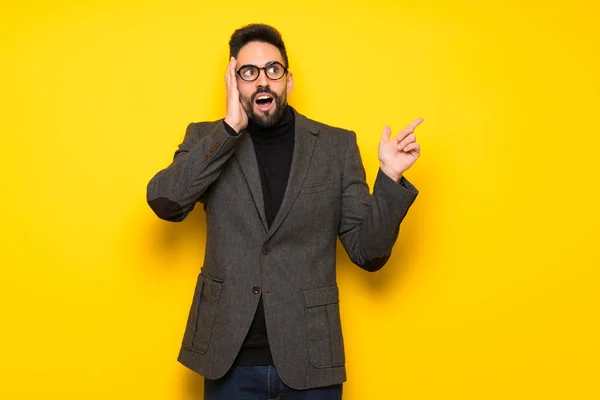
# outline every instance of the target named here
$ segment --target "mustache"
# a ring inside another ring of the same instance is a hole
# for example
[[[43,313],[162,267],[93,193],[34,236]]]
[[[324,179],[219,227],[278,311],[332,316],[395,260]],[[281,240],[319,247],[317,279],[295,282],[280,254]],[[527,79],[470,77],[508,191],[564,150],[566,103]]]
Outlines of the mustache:
[[[268,94],[272,96],[274,100],[277,100],[278,96],[275,92],[273,92],[268,86],[266,87],[262,87],[258,88],[256,92],[251,96],[251,102],[254,103],[257,96],[264,93]]]

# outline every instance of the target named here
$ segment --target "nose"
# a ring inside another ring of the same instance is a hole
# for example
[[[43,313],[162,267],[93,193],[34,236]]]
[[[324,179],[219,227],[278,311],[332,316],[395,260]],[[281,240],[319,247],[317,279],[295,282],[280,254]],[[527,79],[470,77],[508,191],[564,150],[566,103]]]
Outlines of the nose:
[[[269,81],[266,75],[266,72],[262,69],[260,70],[259,71],[259,75],[256,81],[257,86],[261,86],[264,87],[268,85],[269,83]]]

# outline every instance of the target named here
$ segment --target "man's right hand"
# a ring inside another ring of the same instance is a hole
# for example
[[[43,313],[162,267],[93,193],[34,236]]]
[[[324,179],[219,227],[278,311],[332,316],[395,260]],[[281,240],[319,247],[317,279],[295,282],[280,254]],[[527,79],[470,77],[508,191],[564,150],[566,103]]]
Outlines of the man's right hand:
[[[248,117],[240,101],[240,96],[237,85],[236,69],[237,63],[235,58],[231,57],[226,73],[225,79],[226,87],[226,113],[225,122],[230,126],[238,133],[246,127],[248,123]]]

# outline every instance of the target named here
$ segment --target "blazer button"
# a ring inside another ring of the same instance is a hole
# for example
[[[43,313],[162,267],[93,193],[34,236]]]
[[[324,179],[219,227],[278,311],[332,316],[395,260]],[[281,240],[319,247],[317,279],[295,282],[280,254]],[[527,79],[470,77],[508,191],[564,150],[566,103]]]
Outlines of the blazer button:
[[[263,247],[263,254],[265,255],[269,255],[270,253],[270,249],[269,251],[268,247]]]
[[[260,287],[258,286],[254,286],[252,289],[252,293],[255,294],[259,294],[260,292]]]

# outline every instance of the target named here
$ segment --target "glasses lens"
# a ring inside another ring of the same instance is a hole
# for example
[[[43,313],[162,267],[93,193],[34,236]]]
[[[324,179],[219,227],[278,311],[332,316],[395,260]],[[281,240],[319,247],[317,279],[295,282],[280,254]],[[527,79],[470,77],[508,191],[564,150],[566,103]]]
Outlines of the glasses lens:
[[[239,74],[242,79],[246,81],[251,81],[256,80],[259,74],[259,71],[258,67],[250,65],[246,65],[248,66],[244,66],[239,70]]]
[[[266,72],[267,77],[274,80],[279,79],[284,75],[285,71],[283,65],[277,62],[268,65],[265,70]]]

